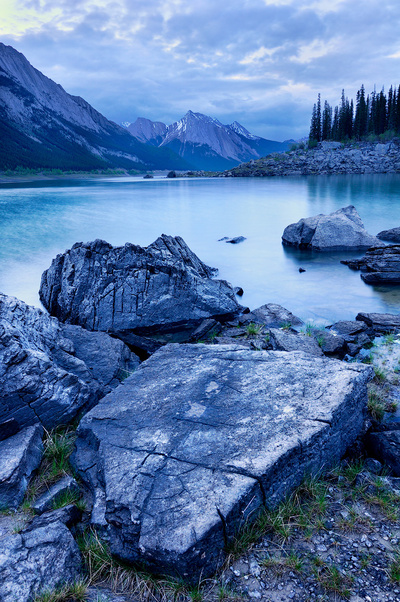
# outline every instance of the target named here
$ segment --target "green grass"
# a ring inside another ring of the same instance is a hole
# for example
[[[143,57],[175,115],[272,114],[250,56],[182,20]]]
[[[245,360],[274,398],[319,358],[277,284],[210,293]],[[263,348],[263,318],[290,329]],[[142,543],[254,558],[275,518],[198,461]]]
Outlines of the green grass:
[[[246,332],[247,336],[253,336],[257,335],[261,332],[262,328],[262,326],[251,322],[251,323],[248,324],[246,328]]]
[[[389,576],[391,580],[395,583],[400,583],[400,550],[398,550],[394,552],[393,558],[389,566]]]
[[[44,450],[43,457],[36,476],[32,480],[27,490],[21,509],[25,512],[29,512],[34,501],[52,485],[65,475],[72,474],[72,469],[69,463],[69,458],[73,450],[76,437],[75,430],[70,426],[66,427],[58,427],[50,431],[45,431],[45,436],[43,442]]]
[[[331,592],[340,596],[347,600],[351,598],[351,593],[350,588],[354,579],[346,573],[342,573],[335,565],[324,562],[321,563],[315,563],[314,570],[314,574],[316,579],[319,583],[326,591]]]
[[[289,330],[292,328],[292,325],[290,321],[286,321],[282,322],[281,326],[280,326],[282,330],[288,331]]]
[[[385,371],[379,367],[378,366],[374,366],[374,371],[375,375],[374,378],[375,382],[380,383],[381,383],[385,382],[387,375]]]
[[[367,408],[372,418],[377,421],[381,421],[384,417],[385,409],[386,401],[385,403],[384,395],[382,391],[376,387],[370,386],[368,391],[368,395]]]
[[[87,594],[88,584],[86,580],[79,580],[70,584],[66,584],[51,591],[49,590],[36,595],[33,599],[33,602],[79,602],[87,599]]]

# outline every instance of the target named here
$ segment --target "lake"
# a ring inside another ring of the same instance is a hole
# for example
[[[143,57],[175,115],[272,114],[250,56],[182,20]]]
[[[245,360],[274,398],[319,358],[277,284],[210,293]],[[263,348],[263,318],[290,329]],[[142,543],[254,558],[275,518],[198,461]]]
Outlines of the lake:
[[[268,302],[279,303],[304,319],[324,324],[340,319],[354,319],[358,311],[400,313],[400,287],[372,287],[363,283],[359,275],[340,263],[340,259],[359,256],[363,253],[313,253],[284,248],[281,243],[281,235],[288,224],[318,213],[328,213],[350,204],[355,205],[367,229],[371,234],[400,225],[400,175],[318,176],[280,178],[266,178],[176,179],[110,178],[46,181],[0,185],[0,291],[17,297],[30,304],[40,306],[38,295],[41,274],[50,264],[53,257],[79,241],[88,241],[101,238],[117,246],[129,242],[146,246],[163,233],[182,236],[191,249],[206,263],[219,269],[219,276],[246,291],[240,302],[252,309]],[[248,239],[237,246],[217,241],[222,237],[244,236]],[[298,273],[301,266],[307,271]]]

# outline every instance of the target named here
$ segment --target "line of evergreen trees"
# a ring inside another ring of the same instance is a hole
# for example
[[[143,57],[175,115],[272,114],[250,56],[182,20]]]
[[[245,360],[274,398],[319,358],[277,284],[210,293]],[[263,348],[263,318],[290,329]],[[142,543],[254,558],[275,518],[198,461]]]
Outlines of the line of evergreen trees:
[[[400,133],[400,86],[396,89],[391,86],[386,97],[383,87],[379,94],[375,90],[366,96],[364,85],[362,85],[356,96],[355,107],[353,99],[349,100],[342,89],[341,104],[333,109],[325,99],[322,109],[320,93],[316,104],[313,108],[309,138],[309,146],[314,146],[318,142],[324,140],[344,141],[353,139],[360,140],[385,134],[389,132],[395,135]]]

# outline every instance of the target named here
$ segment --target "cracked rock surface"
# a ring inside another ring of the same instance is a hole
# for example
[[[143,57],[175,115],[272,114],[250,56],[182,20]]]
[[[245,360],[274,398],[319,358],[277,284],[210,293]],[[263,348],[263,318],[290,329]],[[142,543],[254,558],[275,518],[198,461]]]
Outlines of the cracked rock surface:
[[[182,238],[163,235],[146,248],[128,243],[122,247],[115,247],[104,241],[98,240],[86,244],[77,243],[69,250],[57,256],[42,277],[40,292],[41,301],[51,314],[68,323],[81,325],[90,330],[110,331],[116,334],[129,331],[141,335],[193,328],[206,318],[226,319],[238,313],[241,307],[237,302],[233,288],[225,281],[211,279],[217,272],[206,265],[191,251]]]
[[[92,407],[115,383],[119,369],[136,367],[139,359],[120,341],[115,340],[104,333],[89,333],[78,327],[69,327],[59,324],[58,320],[39,309],[27,305],[16,298],[0,294],[0,424],[16,424],[16,430],[39,422],[48,429],[60,424],[65,424],[72,420],[81,409]]]
[[[298,484],[307,472],[318,470],[337,462],[360,433],[367,394],[367,382],[373,377],[371,368],[308,355],[300,352],[252,351],[237,345],[184,345],[169,344],[155,353],[122,385],[108,395],[84,417],[80,424],[73,463],[95,498],[92,521],[106,528],[112,553],[129,562],[144,562],[152,571],[180,575],[192,581],[211,574],[223,560],[225,544],[245,521],[254,518],[263,503],[273,506]]]

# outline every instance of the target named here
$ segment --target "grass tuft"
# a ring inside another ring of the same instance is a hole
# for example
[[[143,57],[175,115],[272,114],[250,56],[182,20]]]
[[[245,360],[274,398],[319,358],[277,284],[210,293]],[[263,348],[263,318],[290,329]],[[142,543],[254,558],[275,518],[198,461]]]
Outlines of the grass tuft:
[[[33,602],[79,602],[87,599],[88,582],[85,580],[79,580],[70,584],[66,584],[51,591],[45,591],[40,594],[38,594],[34,597]]]

